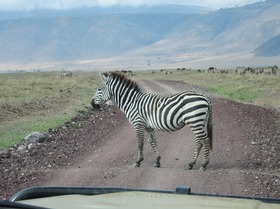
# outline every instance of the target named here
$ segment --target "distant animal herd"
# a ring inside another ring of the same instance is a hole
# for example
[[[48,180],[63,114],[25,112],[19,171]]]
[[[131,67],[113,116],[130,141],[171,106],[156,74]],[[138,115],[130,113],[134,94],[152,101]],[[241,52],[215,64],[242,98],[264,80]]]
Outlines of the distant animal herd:
[[[234,70],[235,74],[242,76],[246,74],[265,75],[276,75],[277,73],[278,67],[279,66],[275,65],[274,66],[262,67],[258,67],[254,68],[250,67],[238,67]],[[152,70],[152,74],[160,73],[165,75],[172,74],[174,73],[172,72],[186,72],[195,71],[190,68],[186,68],[185,67],[181,68],[176,68],[176,71],[174,70],[161,69],[159,70]],[[229,73],[229,70],[225,69],[218,69],[215,67],[209,67],[207,70],[203,69],[197,69],[196,72],[201,73],[216,73],[225,74]],[[60,75],[61,79],[66,78],[71,78],[73,74],[71,71],[67,71],[63,70]],[[129,76],[133,76],[136,74],[129,70],[120,70],[116,72]]]
[[[253,74],[260,75],[264,74],[271,75],[276,75],[277,73],[278,66],[276,65],[268,67],[250,68],[252,67],[237,67],[235,71],[235,73],[240,75],[242,76],[246,74]]]
[[[235,71],[234,72],[239,75],[242,76],[243,76],[246,74],[265,75],[275,75],[277,74],[278,66],[276,65],[272,66],[264,67],[258,67],[254,68],[250,67],[236,67]],[[214,67],[209,67],[206,71],[205,69],[201,69],[195,70],[199,73],[216,73],[225,74],[229,73],[229,70],[225,69],[218,69]],[[171,74],[175,71],[174,70],[172,71],[165,69],[161,69],[160,68],[159,73],[164,74],[166,75]],[[186,71],[184,72],[191,71],[193,70],[190,68],[177,68],[176,70],[177,72],[181,72]],[[152,73],[153,74],[157,73],[159,71],[153,70]]]

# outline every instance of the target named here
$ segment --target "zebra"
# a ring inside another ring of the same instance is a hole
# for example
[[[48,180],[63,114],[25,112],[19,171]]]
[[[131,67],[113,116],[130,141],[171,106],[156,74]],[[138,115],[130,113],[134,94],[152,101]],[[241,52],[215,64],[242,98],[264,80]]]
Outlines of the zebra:
[[[145,130],[148,134],[148,140],[156,155],[156,162],[153,167],[160,167],[160,161],[161,157],[158,150],[155,134],[155,130],[165,131],[169,132],[178,130],[187,125],[191,128],[195,136],[195,150],[192,159],[188,164],[185,169],[191,170],[196,162],[202,146],[204,146],[204,160],[200,170],[204,171],[209,163],[210,161],[210,151],[212,148],[213,128],[212,121],[212,107],[210,99],[205,95],[195,92],[187,92],[179,93],[169,96],[164,96],[142,92],[138,84],[125,76],[116,72],[106,72],[100,74],[102,82],[91,101],[91,105],[94,107],[99,107],[109,100],[112,100],[124,113],[134,128],[138,142],[138,156],[137,160],[133,166],[138,168],[144,159],[143,153],[144,137]],[[207,134],[204,128],[206,121],[207,123]]]
[[[216,69],[215,67],[209,67],[207,71],[209,73],[215,73]]]
[[[70,71],[64,71],[60,74],[62,75],[60,76],[62,80],[64,77],[68,77],[71,78],[72,76],[72,72]]]

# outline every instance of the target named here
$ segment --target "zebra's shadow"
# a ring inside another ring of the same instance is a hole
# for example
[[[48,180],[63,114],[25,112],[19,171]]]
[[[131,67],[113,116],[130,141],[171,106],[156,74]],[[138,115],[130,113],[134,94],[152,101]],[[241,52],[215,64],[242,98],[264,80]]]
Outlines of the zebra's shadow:
[[[239,160],[233,161],[232,160],[229,162],[225,161],[221,162],[216,162],[214,159],[211,163],[210,161],[209,168],[208,166],[207,170],[235,170],[252,170],[253,168],[256,169],[261,166],[256,162],[250,161],[243,161]]]

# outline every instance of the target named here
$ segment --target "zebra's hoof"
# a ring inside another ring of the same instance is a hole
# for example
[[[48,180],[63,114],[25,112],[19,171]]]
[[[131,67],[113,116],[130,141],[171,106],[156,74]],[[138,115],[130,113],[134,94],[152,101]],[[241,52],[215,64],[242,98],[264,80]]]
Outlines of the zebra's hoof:
[[[159,168],[160,166],[160,164],[159,163],[155,163],[154,166],[155,168]]]
[[[205,171],[206,169],[206,167],[202,166],[201,165],[200,171]]]
[[[193,165],[189,165],[184,169],[187,170],[192,170],[193,169]]]
[[[135,168],[140,167],[140,163],[136,163],[132,166]]]

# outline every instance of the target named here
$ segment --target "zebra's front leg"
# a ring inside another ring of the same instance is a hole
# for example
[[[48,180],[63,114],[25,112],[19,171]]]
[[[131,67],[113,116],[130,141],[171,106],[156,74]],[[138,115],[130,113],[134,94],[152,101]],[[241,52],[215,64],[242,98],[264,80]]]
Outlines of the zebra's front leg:
[[[133,166],[134,167],[140,167],[141,162],[144,160],[143,152],[144,142],[144,128],[135,126],[136,135],[138,142],[138,156],[137,160]]]
[[[206,170],[206,166],[209,164],[210,160],[210,142],[208,137],[207,139],[203,141],[204,153],[204,160],[202,165],[200,169],[200,171],[204,171]]]
[[[146,130],[148,134],[148,140],[156,155],[156,161],[154,165],[154,167],[159,167],[161,166],[160,162],[161,156],[159,154],[157,146],[156,138],[155,134],[154,129],[150,128],[146,128]]]
[[[200,151],[202,147],[202,144],[199,139],[196,138],[196,141],[194,153],[191,161],[187,166],[185,169],[187,170],[191,170],[193,167],[193,166],[196,162]]]

